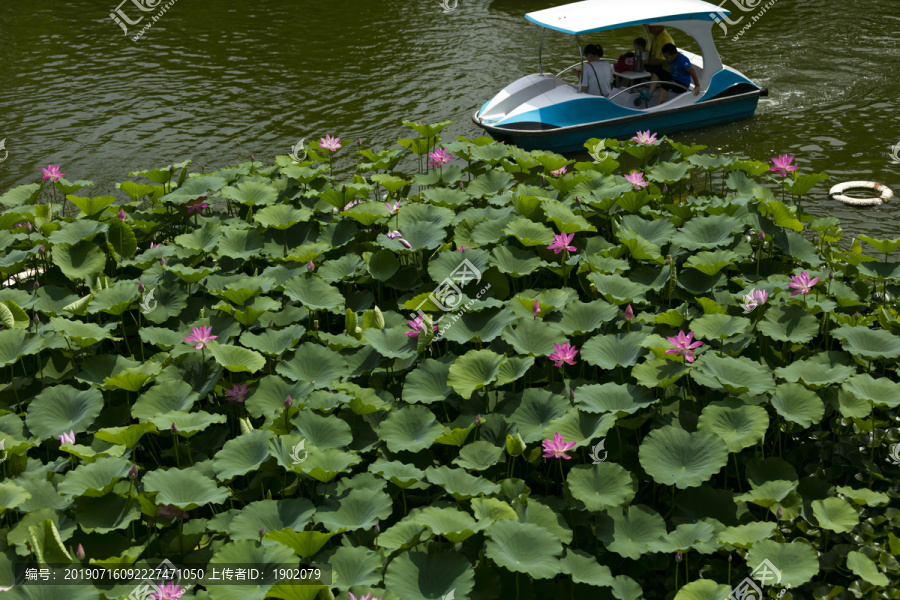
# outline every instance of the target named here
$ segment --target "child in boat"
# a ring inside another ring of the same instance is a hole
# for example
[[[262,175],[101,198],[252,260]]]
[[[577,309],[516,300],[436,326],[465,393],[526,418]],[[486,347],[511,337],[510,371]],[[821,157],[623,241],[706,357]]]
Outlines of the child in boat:
[[[603,54],[603,49],[600,45],[594,44],[590,44],[585,47],[584,53],[587,63],[580,79],[580,92],[595,95],[609,96],[611,89],[611,82],[613,78],[612,70],[608,62],[601,61]]]
[[[658,99],[654,106],[658,105],[665,101],[669,91],[676,95],[685,92],[693,80],[694,85],[693,94],[698,95],[700,91],[700,83],[696,70],[687,57],[678,52],[675,44],[667,44],[661,49],[669,67],[669,71],[660,71],[653,74],[652,79],[653,83],[650,87],[651,96],[659,82],[673,82],[681,85],[668,85],[662,83]]]
[[[649,54],[647,51],[647,42],[643,37],[638,37],[633,42],[633,49],[635,56],[635,66],[634,70],[638,72],[644,70],[644,63],[649,58]]]

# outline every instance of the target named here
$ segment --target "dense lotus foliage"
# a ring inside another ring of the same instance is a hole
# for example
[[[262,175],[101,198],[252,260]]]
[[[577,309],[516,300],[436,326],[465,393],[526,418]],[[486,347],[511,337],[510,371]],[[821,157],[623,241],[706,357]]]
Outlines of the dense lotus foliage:
[[[162,591],[162,596],[219,600],[361,598],[392,600],[585,598],[722,600],[765,559],[781,572],[781,581],[762,587],[768,598],[900,598],[900,432],[898,428],[900,333],[896,301],[900,263],[886,260],[900,240],[844,239],[836,219],[805,215],[800,202],[825,175],[794,172],[782,156],[775,163],[711,155],[665,138],[586,143],[594,160],[578,161],[481,139],[441,141],[443,126],[407,123],[419,134],[376,152],[329,137],[272,166],[255,161],[208,173],[189,173],[188,163],[136,172],[117,186],[123,197],[90,194],[92,184],[55,165],[44,178],[0,195],[0,442],[0,586],[11,586],[14,565],[25,562],[128,565],[304,562],[332,565],[332,585],[232,585]],[[76,587],[13,586],[9,598],[76,599],[125,598],[135,586],[102,583]],[[400,164],[418,163],[418,174],[403,173]]]

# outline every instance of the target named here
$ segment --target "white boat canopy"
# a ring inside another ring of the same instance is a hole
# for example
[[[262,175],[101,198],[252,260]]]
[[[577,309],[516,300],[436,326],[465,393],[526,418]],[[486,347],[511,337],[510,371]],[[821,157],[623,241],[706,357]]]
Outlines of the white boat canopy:
[[[702,0],[634,0],[630,2],[619,0],[585,0],[525,14],[526,19],[544,27],[572,35],[577,35],[629,26],[660,22],[692,20],[699,21],[714,21],[728,15],[730,11]]]

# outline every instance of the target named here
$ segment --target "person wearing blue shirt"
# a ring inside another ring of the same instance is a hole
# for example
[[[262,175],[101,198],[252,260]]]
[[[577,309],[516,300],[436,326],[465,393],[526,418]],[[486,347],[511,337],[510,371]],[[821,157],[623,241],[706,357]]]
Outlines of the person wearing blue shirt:
[[[658,71],[653,74],[652,81],[661,83],[652,83],[650,87],[650,94],[653,94],[657,86],[661,87],[658,99],[654,107],[666,101],[669,91],[676,95],[684,92],[694,81],[693,95],[698,95],[700,91],[700,83],[696,70],[687,57],[678,52],[675,44],[666,44],[662,49],[663,55],[669,66],[669,71]],[[668,85],[664,82],[672,82],[679,85]]]

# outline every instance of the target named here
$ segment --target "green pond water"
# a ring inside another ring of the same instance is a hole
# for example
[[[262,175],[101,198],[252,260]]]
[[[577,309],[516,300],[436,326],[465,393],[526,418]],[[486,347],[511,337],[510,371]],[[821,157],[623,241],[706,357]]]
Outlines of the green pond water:
[[[0,164],[0,191],[36,180],[47,163],[59,163],[69,179],[93,179],[97,193],[107,193],[131,171],[192,159],[196,168],[211,169],[254,157],[271,162],[299,141],[334,134],[347,143],[362,138],[367,147],[382,148],[414,134],[401,120],[456,121],[444,133],[444,140],[481,135],[469,115],[514,78],[536,71],[540,29],[523,18],[524,13],[556,4],[545,0],[458,1],[456,9],[446,15],[437,0],[227,1],[176,0],[138,41],[131,40],[156,12],[141,13],[130,0],[120,8],[133,20],[148,15],[126,34],[109,16],[117,7],[116,0],[75,3],[9,0],[0,5],[0,139],[6,139],[7,159]],[[732,39],[760,8],[743,13],[729,0],[723,5],[744,21],[714,33],[723,61],[770,90],[753,119],[672,136],[678,141],[705,144],[714,152],[732,153],[763,160],[780,153],[796,154],[801,171],[827,171],[833,179],[816,187],[803,206],[818,216],[837,215],[850,235],[900,236],[900,203],[866,210],[843,206],[826,196],[833,183],[858,179],[882,181],[900,193],[900,165],[891,155],[900,138],[897,122],[900,54],[900,5],[894,0],[871,0],[863,4],[834,0],[778,0],[736,42]],[[573,38],[552,33],[545,42],[545,70],[559,71],[576,59]],[[602,43],[608,56],[619,56],[642,31],[638,27],[583,37],[582,43]],[[339,153],[339,167],[353,167],[354,154]]]

